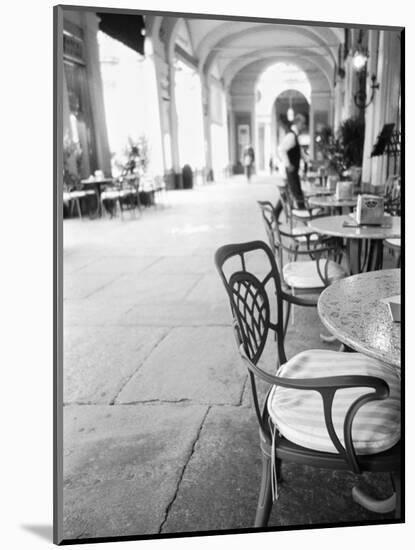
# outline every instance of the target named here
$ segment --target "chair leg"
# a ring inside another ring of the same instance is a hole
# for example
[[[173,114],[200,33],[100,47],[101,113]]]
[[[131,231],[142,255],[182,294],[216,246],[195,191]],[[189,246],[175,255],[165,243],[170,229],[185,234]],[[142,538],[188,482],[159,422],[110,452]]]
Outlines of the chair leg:
[[[290,302],[286,302],[286,310],[284,324],[284,328],[283,333],[285,338],[285,336],[287,331],[289,320],[291,308],[291,304]]]
[[[267,526],[272,506],[271,472],[271,458],[262,453],[262,474],[260,491],[256,513],[255,522],[255,527],[265,527]]]
[[[80,205],[80,201],[78,197],[76,200],[75,198],[75,201],[76,205],[79,218],[83,219],[82,218],[82,213]]]
[[[395,493],[396,497],[395,515],[395,519],[401,519],[401,477],[400,472],[393,472],[391,475]]]

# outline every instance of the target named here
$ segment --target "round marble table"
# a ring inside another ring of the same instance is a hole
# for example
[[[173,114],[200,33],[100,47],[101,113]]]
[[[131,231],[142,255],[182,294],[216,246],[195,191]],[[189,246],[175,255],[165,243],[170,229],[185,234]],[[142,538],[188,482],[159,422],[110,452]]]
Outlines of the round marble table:
[[[328,208],[333,209],[345,207],[353,208],[357,203],[357,197],[349,199],[337,199],[335,195],[331,194],[332,195],[318,196],[311,196],[308,200],[309,205],[312,206]]]
[[[367,226],[352,227],[343,225],[345,221],[354,221],[348,214],[344,215],[328,216],[311,220],[308,224],[314,231],[322,234],[350,239],[371,239],[382,240],[388,238],[399,238],[401,235],[401,218],[397,216],[391,216],[385,217],[391,226]]]
[[[308,197],[320,196],[333,195],[334,191],[330,190],[325,187],[316,185],[308,184],[307,183],[302,185],[302,189],[305,196]]]
[[[393,321],[390,315],[388,305],[380,300],[400,294],[400,287],[401,269],[391,269],[378,271],[351,276],[333,283],[322,292],[318,300],[318,313],[324,325],[339,340],[357,351],[380,360],[397,367],[401,367],[401,324]]]
[[[383,258],[383,239],[398,238],[401,236],[401,218],[397,216],[391,216],[385,217],[385,225],[379,226],[357,226],[359,227],[343,226],[346,221],[352,222],[354,220],[347,214],[344,215],[339,215],[316,218],[308,222],[308,226],[315,232],[322,234],[346,239],[346,248],[350,264],[357,264],[350,267],[352,273],[360,273],[363,271],[369,271],[382,268]],[[362,242],[364,246],[362,250]],[[357,246],[354,245],[358,242]]]

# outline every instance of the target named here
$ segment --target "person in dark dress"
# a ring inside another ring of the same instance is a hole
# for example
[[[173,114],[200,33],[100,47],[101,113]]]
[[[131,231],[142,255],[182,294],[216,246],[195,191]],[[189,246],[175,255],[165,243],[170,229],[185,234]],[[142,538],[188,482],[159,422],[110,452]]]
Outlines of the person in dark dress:
[[[305,208],[305,203],[299,175],[300,161],[302,157],[302,153],[298,138],[299,134],[303,131],[306,126],[306,117],[300,113],[295,116],[294,121],[290,129],[285,135],[279,150],[286,169],[287,184],[290,193],[296,203],[297,208]]]

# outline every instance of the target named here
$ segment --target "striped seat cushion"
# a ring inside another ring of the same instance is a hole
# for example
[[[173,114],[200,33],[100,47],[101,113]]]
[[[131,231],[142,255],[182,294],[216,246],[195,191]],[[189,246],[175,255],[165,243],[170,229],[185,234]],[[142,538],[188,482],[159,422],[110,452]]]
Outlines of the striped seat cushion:
[[[384,451],[394,446],[400,439],[400,380],[395,368],[359,353],[348,353],[325,350],[311,350],[298,354],[282,366],[278,372],[279,377],[309,379],[319,377],[347,375],[361,375],[372,376],[383,379],[391,389],[388,399],[367,403],[361,407],[355,417],[352,429],[352,437],[357,454],[373,454]],[[267,404],[270,416],[280,433],[291,442],[310,449],[325,452],[337,452],[330,438],[325,424],[322,397],[317,391],[291,389],[274,386],[270,393]],[[350,406],[359,396],[372,392],[371,388],[349,388],[337,390],[333,403],[333,421],[336,433],[344,446],[343,429],[345,416]]]
[[[292,212],[293,215],[299,218],[303,218],[305,219],[310,218],[310,213],[308,210],[304,209],[293,209]],[[322,210],[319,208],[315,208],[311,210],[311,215],[314,216],[318,214]]]
[[[298,261],[285,264],[283,268],[283,276],[286,283],[290,287],[306,289],[315,288],[323,288],[324,284],[317,270],[317,262],[313,260],[308,261]],[[347,275],[347,274],[343,267],[337,263],[329,260],[328,263],[327,276],[330,282],[343,278]],[[320,260],[320,269],[324,277],[325,274],[325,260]]]
[[[389,238],[391,239],[386,239],[385,242],[386,244],[391,246],[394,247],[401,247],[401,239],[399,238]]]

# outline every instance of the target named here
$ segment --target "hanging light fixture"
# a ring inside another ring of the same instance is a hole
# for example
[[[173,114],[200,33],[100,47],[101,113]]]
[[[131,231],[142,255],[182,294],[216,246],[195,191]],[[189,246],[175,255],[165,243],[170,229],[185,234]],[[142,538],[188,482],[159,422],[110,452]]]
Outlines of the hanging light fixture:
[[[292,107],[292,99],[290,94],[289,97],[289,107],[287,111],[287,118],[289,122],[292,122],[294,119],[294,111]]]
[[[353,64],[354,68],[358,71],[362,70],[365,66],[367,62],[368,58],[368,54],[361,48],[358,45],[358,49],[355,52],[353,56]]]
[[[360,82],[360,89],[354,96],[354,101],[357,107],[361,109],[366,109],[372,102],[374,98],[375,90],[380,88],[380,84],[376,82],[376,75],[372,73],[370,89],[371,91],[371,96],[368,102],[366,102],[366,93],[365,89],[366,81],[366,71],[363,75],[363,72],[366,68],[369,56],[368,51],[362,44],[362,32],[361,30],[358,43],[352,59],[353,66],[358,73],[361,73]]]
[[[362,40],[362,30],[360,30],[359,37],[356,49],[353,55],[352,63],[354,67],[357,71],[361,71],[365,67],[369,57],[367,49],[363,47]]]

